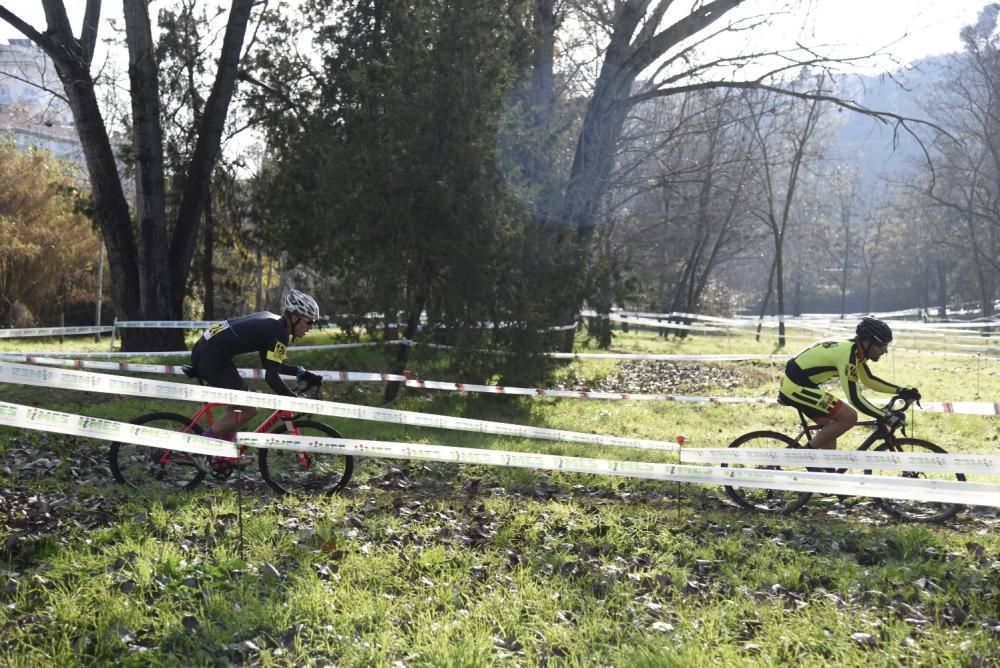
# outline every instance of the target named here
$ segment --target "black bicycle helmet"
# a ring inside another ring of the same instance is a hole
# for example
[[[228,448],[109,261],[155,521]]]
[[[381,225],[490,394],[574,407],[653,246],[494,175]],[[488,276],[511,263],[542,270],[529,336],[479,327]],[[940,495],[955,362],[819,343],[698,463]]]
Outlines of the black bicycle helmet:
[[[857,337],[859,341],[867,339],[881,345],[891,342],[893,338],[891,329],[887,324],[880,320],[872,317],[864,317],[857,326],[856,331]]]

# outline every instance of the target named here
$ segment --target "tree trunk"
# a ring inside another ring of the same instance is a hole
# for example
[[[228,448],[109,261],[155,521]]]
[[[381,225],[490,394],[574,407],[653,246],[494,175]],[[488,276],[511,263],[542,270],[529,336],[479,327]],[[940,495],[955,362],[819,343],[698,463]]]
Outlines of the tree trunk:
[[[190,163],[173,236],[168,239],[165,206],[165,190],[155,57],[146,0],[123,0],[131,90],[136,168],[136,237],[129,208],[90,72],[100,16],[100,0],[87,0],[84,25],[79,39],[74,37],[63,1],[43,0],[47,29],[41,33],[0,4],[0,18],[18,29],[49,56],[64,87],[82,148],[90,180],[95,221],[101,228],[108,252],[116,319],[121,320],[180,319],[193,252],[210,176],[219,148],[222,129],[235,85],[237,67],[253,0],[233,0],[213,90],[201,118],[195,151]],[[183,331],[175,329],[122,329],[122,347],[129,351],[178,349],[183,346]]]
[[[231,6],[215,79],[200,119],[197,142],[188,168],[175,228],[167,256],[174,310],[181,312],[186,290],[186,283],[194,252],[199,222],[208,200],[211,177],[221,145],[221,139],[230,103],[236,87],[236,80],[242,47],[254,0],[232,0]]]
[[[756,330],[756,336],[754,340],[759,341],[762,328],[763,319],[767,311],[767,307],[773,290],[773,283],[777,261],[775,260],[772,264],[769,275],[765,294],[762,300],[759,315],[759,321]]]
[[[846,313],[846,296],[848,280],[848,272],[850,257],[850,228],[845,229],[845,241],[843,262],[842,266],[841,291],[840,318],[844,320]]]
[[[948,297],[947,282],[948,269],[944,261],[937,261],[936,266],[938,277],[938,317],[943,320],[947,317],[947,301]]]
[[[215,296],[213,262],[214,256],[214,219],[211,195],[206,199],[205,215],[205,225],[203,241],[202,272],[202,279],[204,290],[203,319],[208,320],[215,320]]]
[[[406,329],[404,333],[404,342],[399,345],[396,360],[390,372],[394,374],[404,374],[410,347],[409,342],[413,341],[418,329],[421,314],[426,304],[426,296],[417,296],[414,307],[408,316]],[[385,403],[392,402],[398,395],[401,381],[390,381],[386,386],[383,398]]]
[[[776,293],[778,324],[778,347],[783,348],[785,344],[785,332],[784,313],[785,315],[784,300],[783,267],[783,244],[779,243],[776,249],[775,263]]]

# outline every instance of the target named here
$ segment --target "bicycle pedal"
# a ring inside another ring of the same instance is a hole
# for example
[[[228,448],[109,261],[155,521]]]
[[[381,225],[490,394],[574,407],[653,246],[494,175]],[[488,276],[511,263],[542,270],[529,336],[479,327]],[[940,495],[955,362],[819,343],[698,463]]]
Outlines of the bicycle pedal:
[[[243,468],[255,462],[255,457],[248,455],[241,455],[238,457],[213,457],[211,464],[213,469],[222,470],[232,468]]]
[[[200,471],[207,474],[212,473],[212,466],[209,461],[209,458],[205,455],[197,455],[191,454],[190,459],[191,463]]]

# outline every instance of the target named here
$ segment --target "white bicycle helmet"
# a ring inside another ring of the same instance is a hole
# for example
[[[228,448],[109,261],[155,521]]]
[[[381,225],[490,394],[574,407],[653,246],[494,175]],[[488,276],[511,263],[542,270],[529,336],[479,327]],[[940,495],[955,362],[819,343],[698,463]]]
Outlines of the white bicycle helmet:
[[[286,312],[293,313],[305,318],[313,321],[318,320],[320,316],[318,304],[312,297],[298,290],[292,289],[286,295],[284,301],[284,308]]]

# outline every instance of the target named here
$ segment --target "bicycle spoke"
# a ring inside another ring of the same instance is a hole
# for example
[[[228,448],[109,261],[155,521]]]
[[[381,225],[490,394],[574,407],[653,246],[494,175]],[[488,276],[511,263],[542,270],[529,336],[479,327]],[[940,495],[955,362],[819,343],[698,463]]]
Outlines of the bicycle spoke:
[[[112,472],[117,481],[137,489],[147,490],[154,488],[169,490],[189,489],[201,482],[205,474],[197,465],[194,459],[198,455],[177,451],[169,451],[126,442],[116,442],[111,445],[109,460]],[[169,430],[180,431],[187,427],[188,419],[180,415],[169,413],[152,413],[137,418],[131,423]],[[196,427],[196,433],[200,433],[201,429]]]
[[[745,509],[768,514],[786,514],[801,508],[812,496],[808,493],[761,488],[726,486],[725,491],[728,497]],[[782,433],[762,431],[745,434],[734,441],[729,447],[734,448],[750,448],[781,449],[798,446],[794,441]],[[769,466],[752,466],[748,467],[760,470],[794,470],[787,467]],[[740,464],[722,465],[731,468],[748,468]]]
[[[878,503],[884,510],[895,517],[908,521],[926,523],[936,523],[946,521],[962,510],[962,505],[938,503],[927,501],[879,498]],[[892,445],[885,441],[875,450],[883,452],[893,452],[926,454],[930,453],[945,454],[945,449],[930,442],[913,438],[900,438]],[[874,469],[865,471],[866,474],[899,477],[913,479],[966,480],[965,475],[960,473],[948,473],[884,470]]]
[[[300,495],[332,494],[341,490],[349,481],[353,472],[353,458],[345,455],[329,454],[272,449],[260,449],[259,454],[260,471],[266,482],[276,491],[281,494],[289,493]],[[339,432],[324,424],[307,420],[294,423],[302,435],[332,438],[340,438]],[[281,425],[273,433],[287,433],[285,426]]]

